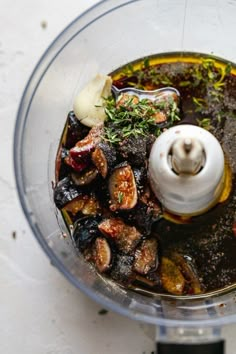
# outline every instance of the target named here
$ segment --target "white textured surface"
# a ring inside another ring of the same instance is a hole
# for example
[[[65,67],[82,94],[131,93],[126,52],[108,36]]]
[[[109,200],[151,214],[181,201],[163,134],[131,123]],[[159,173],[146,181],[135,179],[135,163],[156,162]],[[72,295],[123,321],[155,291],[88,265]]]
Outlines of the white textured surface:
[[[19,1],[11,0],[0,0],[0,139],[1,143],[0,166],[0,198],[1,208],[0,239],[0,317],[1,321],[0,340],[0,353],[11,354],[19,353],[30,354],[104,354],[108,353],[119,354],[150,354],[154,346],[149,329],[149,336],[142,325],[115,314],[109,313],[102,316],[97,313],[102,308],[91,301],[68,283],[56,269],[51,266],[49,261],[34,238],[22,213],[16,194],[12,162],[12,154],[13,132],[16,113],[20,98],[27,80],[39,58],[56,35],[82,11],[97,2],[96,0],[36,0],[23,0]],[[231,326],[230,330],[225,330],[228,341],[228,353],[233,353],[235,327]],[[47,25],[45,29],[42,25],[44,20]]]
[[[28,354],[73,354],[138,353],[150,353],[153,348],[153,342],[144,333],[139,323],[127,319],[111,313],[102,316],[97,313],[102,308],[87,298],[75,288],[52,266],[33,236],[22,213],[15,189],[12,161],[12,153],[13,133],[16,113],[20,98],[28,78],[41,55],[54,38],[82,11],[98,1],[92,0],[58,1],[0,0],[0,7],[0,118],[0,137],[1,145],[0,164],[1,168],[0,177],[0,201],[1,205],[0,242],[0,316],[1,320],[0,341],[0,352],[7,354],[23,353]],[[47,21],[47,27],[42,29],[42,21]],[[13,232],[16,232],[16,239],[13,238]]]

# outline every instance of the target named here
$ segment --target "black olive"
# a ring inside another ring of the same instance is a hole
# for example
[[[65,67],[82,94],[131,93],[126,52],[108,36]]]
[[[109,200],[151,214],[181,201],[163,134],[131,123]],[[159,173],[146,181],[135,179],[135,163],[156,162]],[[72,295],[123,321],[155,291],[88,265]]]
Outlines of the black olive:
[[[73,182],[69,177],[66,177],[59,181],[55,187],[54,192],[54,201],[57,207],[57,208],[61,209],[68,203],[79,196],[81,194],[78,190]]]
[[[101,220],[101,218],[97,217],[86,217],[77,221],[76,225],[74,229],[73,234],[72,236],[79,250],[83,252],[86,248],[88,248],[95,239],[97,237],[101,234],[100,233],[98,229],[98,224]]]

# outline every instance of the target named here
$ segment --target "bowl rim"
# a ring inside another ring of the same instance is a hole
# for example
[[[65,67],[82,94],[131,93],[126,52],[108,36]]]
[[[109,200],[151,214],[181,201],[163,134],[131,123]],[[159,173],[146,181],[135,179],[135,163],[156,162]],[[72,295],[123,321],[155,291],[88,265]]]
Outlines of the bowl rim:
[[[81,282],[79,283],[77,280],[63,264],[50,247],[42,235],[34,219],[31,214],[30,209],[25,194],[23,179],[22,157],[20,148],[22,136],[31,104],[38,87],[44,75],[54,60],[67,44],[84,29],[97,20],[110,12],[112,12],[119,8],[128,4],[141,1],[142,0],[120,0],[120,4],[94,18],[79,30],[66,40],[62,46],[54,52],[58,43],[79,20],[83,18],[88,14],[104,4],[110,2],[110,0],[101,0],[80,14],[60,32],[46,49],[39,59],[27,81],[21,97],[16,116],[15,126],[13,136],[13,157],[14,171],[17,193],[20,203],[26,219],[32,231],[38,242],[55,267],[77,288],[94,301],[106,308],[112,311],[132,319],[156,325],[174,327],[190,325],[193,327],[211,327],[211,326],[228,324],[236,321],[236,314],[226,315],[222,317],[215,318],[213,312],[209,312],[210,318],[204,320],[204,325],[202,319],[198,320],[186,319],[187,320],[177,319],[171,319],[162,317],[152,316],[137,312],[119,304],[110,298],[108,299],[96,293]],[[172,296],[163,296],[163,300],[167,299],[171,300]],[[25,101],[28,101],[27,107],[25,107]]]

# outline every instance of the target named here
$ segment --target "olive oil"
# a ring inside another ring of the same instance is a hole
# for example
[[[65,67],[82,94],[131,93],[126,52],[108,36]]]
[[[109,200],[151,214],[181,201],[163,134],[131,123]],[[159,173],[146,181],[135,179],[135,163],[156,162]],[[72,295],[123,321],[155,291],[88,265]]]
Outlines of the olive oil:
[[[151,90],[169,85],[179,90],[182,102],[181,123],[196,124],[212,132],[218,139],[223,147],[226,159],[225,172],[225,186],[218,205],[203,215],[191,218],[184,218],[164,212],[164,217],[155,227],[162,254],[169,257],[176,252],[192,259],[195,268],[204,287],[205,296],[214,291],[221,291],[236,284],[236,263],[235,259],[236,249],[236,240],[232,230],[236,219],[235,170],[236,134],[236,68],[233,64],[221,59],[200,54],[167,53],[162,55],[155,56],[131,63],[127,66],[116,71],[113,75],[114,84],[119,88],[130,86]],[[159,286],[146,287],[146,292],[153,293],[162,291]],[[136,290],[141,290],[145,283],[140,281],[136,285]],[[229,125],[234,133],[231,137],[227,135]]]
[[[115,254],[116,247],[111,247],[115,263],[108,267],[104,276],[110,277],[122,285],[148,295],[166,294],[176,296],[207,296],[216,292],[223,292],[236,286],[236,239],[234,230],[236,219],[236,164],[235,160],[236,152],[236,68],[234,64],[222,59],[198,53],[167,53],[137,60],[119,68],[110,74],[113,80],[113,85],[120,89],[131,86],[137,88],[150,90],[170,86],[175,88],[180,92],[181,102],[179,115],[181,120],[173,124],[194,124],[210,131],[219,141],[223,149],[226,161],[224,178],[225,186],[218,203],[205,213],[201,215],[188,218],[172,215],[164,211],[153,223],[150,236],[158,241],[157,267],[144,275],[135,273],[133,266],[134,262],[134,255]],[[57,181],[62,179],[71,173],[61,157],[61,149],[73,147],[67,145],[69,131],[67,122],[58,151],[56,171]],[[173,274],[178,274],[177,278],[181,280],[181,293],[174,293],[176,287],[171,276],[163,273],[169,263],[173,269]],[[64,219],[68,226],[77,223],[82,214],[74,215],[62,208]],[[99,218],[111,216],[107,209],[102,207],[99,211]],[[91,217],[92,226],[96,229],[97,217],[93,210]],[[99,203],[103,204],[106,187],[99,195]],[[85,258],[91,262],[91,252],[88,248],[85,252]],[[125,277],[117,269],[118,262],[122,264]],[[114,139],[109,142],[116,149],[120,143]],[[132,209],[130,219],[126,216],[132,226],[137,226],[133,221]],[[118,217],[123,218],[124,214],[115,211]],[[148,216],[144,213],[140,213],[144,219]],[[158,134],[162,132],[164,128],[160,128]],[[104,180],[100,186],[104,185]]]

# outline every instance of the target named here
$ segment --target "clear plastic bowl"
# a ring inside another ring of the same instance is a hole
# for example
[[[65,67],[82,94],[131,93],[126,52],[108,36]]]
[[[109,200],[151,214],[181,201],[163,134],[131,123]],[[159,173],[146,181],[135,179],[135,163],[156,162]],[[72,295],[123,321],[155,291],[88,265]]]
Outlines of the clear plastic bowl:
[[[18,192],[23,209],[34,234],[52,262],[64,275],[74,285],[103,306],[131,318],[162,326],[179,326],[202,327],[217,326],[236,321],[236,306],[235,301],[236,293],[232,290],[220,295],[213,295],[207,299],[196,298],[188,299],[175,299],[163,296],[149,297],[124,289],[96,274],[86,262],[76,252],[69,236],[65,237],[67,230],[60,216],[56,211],[52,198],[52,188],[51,183],[54,179],[54,164],[56,151],[68,111],[71,110],[74,97],[85,84],[98,73],[108,73],[126,63],[139,58],[157,53],[180,51],[199,52],[213,54],[236,63],[236,41],[231,39],[236,30],[235,12],[236,7],[234,2],[219,1],[216,6],[214,1],[203,1],[109,0],[101,2],[80,16],[61,33],[43,55],[30,78],[22,98],[17,117],[14,140],[14,163]]]

